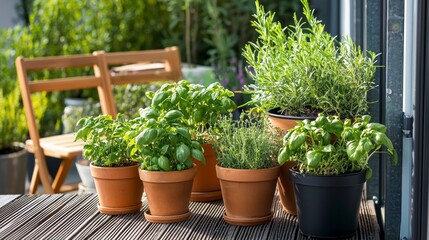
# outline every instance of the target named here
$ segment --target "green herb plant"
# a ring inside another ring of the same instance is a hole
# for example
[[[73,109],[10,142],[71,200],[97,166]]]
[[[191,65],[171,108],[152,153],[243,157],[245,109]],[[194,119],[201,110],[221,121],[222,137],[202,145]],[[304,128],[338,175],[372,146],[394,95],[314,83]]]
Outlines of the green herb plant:
[[[131,130],[124,135],[124,139],[127,141],[130,148],[130,154],[135,159],[140,162],[140,169],[152,171],[178,171],[187,169],[193,167],[193,163],[191,157],[204,163],[205,165],[205,158],[203,154],[203,150],[199,142],[191,140],[189,129],[185,126],[181,120],[184,114],[178,110],[173,109],[167,112],[157,110],[149,107],[144,109],[140,109],[140,113],[141,117],[131,120]]]
[[[234,93],[223,87],[219,82],[213,83],[206,87],[199,84],[193,84],[185,80],[174,83],[164,84],[160,89],[155,92],[147,92],[147,96],[151,99],[151,108],[164,115],[172,110],[177,110],[182,113],[181,120],[189,129],[191,135],[191,139],[202,141],[210,135],[209,130],[213,127],[223,114],[234,111],[236,109],[236,105],[232,99]]]
[[[272,127],[267,119],[262,117],[250,114],[246,115],[242,114],[242,116],[238,121],[234,121],[231,116],[224,116],[218,124],[218,132],[214,146],[216,150],[218,165],[225,168],[246,169],[254,169],[269,168],[278,165],[276,161],[277,154],[281,146],[280,136],[277,131],[272,131]]]
[[[113,120],[112,116],[108,115],[91,116],[80,119],[76,125],[80,127],[75,136],[75,141],[79,139],[83,140],[85,143],[83,150],[83,156],[90,161],[96,166],[107,167],[116,167],[131,166],[137,164],[131,157],[128,143],[124,137],[131,128],[130,122],[125,120],[119,113],[117,118]]]
[[[314,17],[314,11],[310,9],[307,0],[301,0],[303,7],[303,13],[307,21],[301,21],[294,14],[294,25],[283,28],[280,23],[274,21],[275,14],[271,12],[265,12],[263,6],[256,0],[256,10],[255,19],[252,24],[259,36],[255,42],[248,42],[242,53],[250,67],[247,71],[256,83],[247,86],[246,91],[252,93],[252,101],[265,111],[277,109],[280,114],[298,116],[315,116],[319,113],[330,114],[345,117],[363,116],[368,110],[367,92],[374,88],[374,76],[376,68],[376,54],[368,51],[368,57],[355,44],[350,37],[344,37],[340,40],[326,32],[322,23]]]
[[[21,142],[25,139],[27,132],[27,125],[25,117],[22,106],[20,104],[20,96],[18,88],[14,87],[11,92],[7,93],[3,91],[3,88],[0,88],[0,154],[13,152],[17,149],[12,148],[12,143],[16,141]]]
[[[362,118],[340,120],[337,116],[327,116],[320,114],[314,121],[306,120],[300,122],[292,129],[287,132],[283,139],[283,146],[279,152],[278,159],[279,163],[283,164],[287,161],[294,161],[298,162],[297,168],[299,172],[308,174],[329,175],[335,175],[366,170],[367,179],[371,178],[372,173],[368,163],[370,157],[384,146],[387,150],[380,152],[390,154],[393,164],[397,164],[397,154],[390,139],[386,136],[386,127],[382,124],[370,122],[371,117],[365,114]]]

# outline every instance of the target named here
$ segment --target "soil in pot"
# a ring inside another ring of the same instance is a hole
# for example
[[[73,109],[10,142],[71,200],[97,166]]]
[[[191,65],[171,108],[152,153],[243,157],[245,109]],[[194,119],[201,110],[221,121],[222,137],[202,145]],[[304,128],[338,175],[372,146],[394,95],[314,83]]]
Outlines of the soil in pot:
[[[191,201],[211,201],[221,199],[222,195],[219,181],[216,175],[216,165],[217,163],[215,151],[212,144],[201,144],[204,150],[204,154],[206,161],[205,165],[199,161],[195,160],[192,161],[197,165],[198,169],[192,185]]]
[[[294,183],[297,208],[297,214],[300,231],[305,235],[313,237],[324,238],[342,238],[351,236],[356,233],[358,222],[358,216],[362,195],[362,191],[365,180],[365,171],[354,173],[329,176],[304,174],[299,173],[291,169],[291,178]]]
[[[99,203],[98,208],[101,213],[112,215],[124,214],[136,212],[140,211],[142,205],[141,198],[142,200],[143,186],[139,178],[138,171],[138,165],[126,167],[98,167],[91,164],[90,167],[91,173],[94,178],[95,183],[99,198]]]
[[[142,180],[144,185],[149,208],[145,213],[145,217],[149,222],[162,223],[168,223],[184,221],[190,217],[189,204],[193,181],[197,171],[197,167],[195,164],[192,168],[180,171],[169,171],[167,172],[139,170],[140,179]]]
[[[279,172],[279,167],[264,169],[233,169],[216,166],[217,175],[221,184],[222,195],[225,207],[224,221],[234,225],[246,226],[263,224],[269,222],[272,218],[272,204],[274,196],[276,184]]]

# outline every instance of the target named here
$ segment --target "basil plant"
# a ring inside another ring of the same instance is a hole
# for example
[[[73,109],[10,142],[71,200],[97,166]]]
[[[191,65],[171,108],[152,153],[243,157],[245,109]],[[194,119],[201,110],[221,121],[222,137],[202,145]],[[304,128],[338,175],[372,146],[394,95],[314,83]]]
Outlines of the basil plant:
[[[123,137],[130,129],[129,122],[120,114],[118,114],[117,118],[113,120],[112,116],[108,115],[91,116],[80,119],[77,124],[79,128],[75,136],[75,141],[80,139],[84,141],[85,143],[83,150],[83,155],[87,160],[91,161],[93,165],[104,167],[118,167],[129,166],[137,164],[131,157],[129,154],[129,148],[127,143]]]
[[[297,170],[302,173],[324,175],[334,175],[361,171],[366,169],[366,176],[368,180],[372,174],[368,162],[371,156],[375,153],[380,151],[383,146],[385,147],[385,151],[381,151],[391,156],[393,164],[397,163],[397,154],[390,139],[386,136],[386,127],[382,124],[370,122],[371,117],[367,115],[360,118],[342,120],[335,116],[326,116],[320,113],[315,121],[305,120],[299,123],[292,129],[287,132],[283,139],[283,146],[280,150],[278,156],[279,163],[283,164],[287,161],[298,161]]]
[[[155,92],[150,91],[146,94],[151,101],[151,108],[161,114],[165,114],[170,111],[177,110],[182,113],[180,119],[189,129],[192,139],[205,141],[209,134],[209,130],[213,128],[222,115],[233,111],[236,109],[236,105],[231,98],[235,95],[233,92],[225,88],[218,82],[210,84],[208,87],[198,84],[193,84],[186,80],[184,80],[177,82],[164,84],[160,89]]]
[[[140,169],[152,171],[178,171],[187,169],[193,167],[192,158],[205,163],[205,158],[203,154],[203,150],[199,142],[191,140],[189,129],[181,120],[184,115],[181,111],[175,109],[165,112],[148,107],[144,109],[140,109],[140,117],[131,120],[131,130],[127,131],[124,136],[124,140],[128,142],[130,150],[129,154],[140,163]]]

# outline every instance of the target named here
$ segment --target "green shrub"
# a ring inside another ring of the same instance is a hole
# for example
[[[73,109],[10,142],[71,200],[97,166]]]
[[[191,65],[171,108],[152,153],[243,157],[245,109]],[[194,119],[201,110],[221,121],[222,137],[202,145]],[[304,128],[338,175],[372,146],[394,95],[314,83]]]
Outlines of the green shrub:
[[[161,4],[151,0],[143,1],[124,0],[120,1],[95,1],[65,0],[35,0],[32,8],[32,12],[29,18],[29,25],[25,27],[18,26],[11,29],[1,30],[0,35],[0,83],[7,80],[16,81],[16,71],[14,65],[14,60],[21,55],[28,58],[35,57],[80,54],[89,54],[96,50],[115,51],[122,51],[161,48],[162,46],[159,40],[163,38],[168,19],[168,15]],[[47,135],[61,132],[61,117],[64,107],[64,97],[87,97],[98,98],[95,89],[81,91],[73,91],[65,93],[51,93],[46,96],[50,105],[41,120],[41,135]],[[35,80],[63,76],[85,75],[93,69],[78,69],[71,71],[47,71],[30,74],[30,78]],[[47,129],[56,129],[52,132],[48,132]]]
[[[20,100],[19,89],[15,88],[12,88],[12,91],[8,93],[1,88],[0,89],[0,153],[8,151],[9,150],[5,150],[10,147],[13,142],[23,142],[26,136],[27,131],[27,127],[25,116],[22,108],[20,105]],[[4,89],[11,88],[8,87]]]

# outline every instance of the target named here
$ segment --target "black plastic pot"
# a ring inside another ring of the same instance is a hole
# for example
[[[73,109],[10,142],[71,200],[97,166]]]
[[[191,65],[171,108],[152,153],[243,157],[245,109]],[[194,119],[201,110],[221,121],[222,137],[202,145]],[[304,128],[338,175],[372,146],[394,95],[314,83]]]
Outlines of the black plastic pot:
[[[318,175],[302,174],[290,169],[290,177],[294,184],[295,195],[299,228],[304,235],[321,238],[341,238],[353,235],[357,231],[359,209],[362,196],[363,185],[366,181],[365,176],[365,171],[354,173],[329,176]]]
[[[27,151],[23,143],[12,143],[12,149],[17,151],[13,152],[0,154],[0,194],[25,194],[25,173],[27,164],[26,159],[26,155]]]

